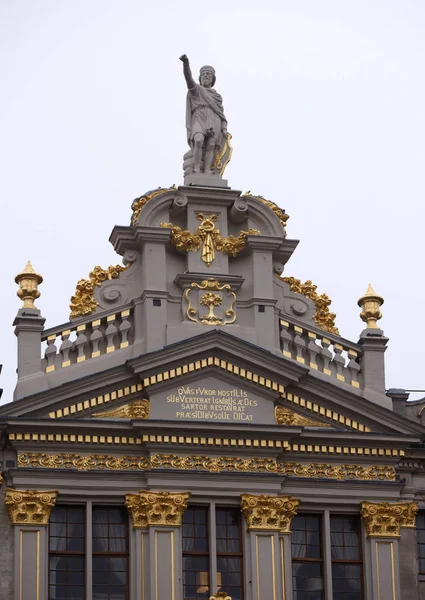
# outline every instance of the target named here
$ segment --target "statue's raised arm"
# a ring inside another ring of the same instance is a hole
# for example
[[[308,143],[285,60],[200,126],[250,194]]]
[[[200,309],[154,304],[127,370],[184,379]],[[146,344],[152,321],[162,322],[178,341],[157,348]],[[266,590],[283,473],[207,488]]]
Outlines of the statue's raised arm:
[[[183,63],[183,71],[187,85],[188,89],[191,90],[195,88],[196,87],[196,83],[193,78],[189,62],[189,60],[186,54],[184,54],[179,57],[180,59]]]

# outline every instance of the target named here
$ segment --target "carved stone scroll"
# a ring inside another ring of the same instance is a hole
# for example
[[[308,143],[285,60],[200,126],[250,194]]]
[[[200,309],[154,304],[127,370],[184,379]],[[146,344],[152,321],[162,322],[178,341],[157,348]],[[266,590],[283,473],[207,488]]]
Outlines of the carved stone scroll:
[[[276,531],[280,533],[291,533],[291,526],[292,520],[296,513],[300,501],[288,496],[251,495],[247,494],[241,494],[241,509],[244,515],[248,530],[263,530]]]
[[[12,525],[48,525],[51,512],[55,504],[58,492],[54,490],[48,491],[26,490],[24,491],[7,488],[5,496],[5,502]]]
[[[186,492],[173,493],[145,491],[141,490],[138,494],[127,494],[125,504],[129,512],[132,523],[134,528],[144,528],[161,525],[166,526],[180,527],[182,523],[182,516],[186,508],[190,493]]]

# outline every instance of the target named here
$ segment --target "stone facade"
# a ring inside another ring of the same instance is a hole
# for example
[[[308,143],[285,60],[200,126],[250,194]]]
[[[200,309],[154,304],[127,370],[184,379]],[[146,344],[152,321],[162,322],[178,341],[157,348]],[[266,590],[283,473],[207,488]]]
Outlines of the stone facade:
[[[37,306],[39,276],[29,267],[17,277],[25,304],[18,312],[15,322],[18,345],[18,379],[14,401],[0,407],[1,434],[6,443],[0,457],[6,490],[0,503],[1,597],[9,600],[56,600],[60,587],[56,564],[61,555],[54,539],[71,510],[84,542],[80,588],[73,592],[86,600],[91,600],[100,574],[95,570],[97,520],[106,510],[126,523],[128,575],[116,575],[116,596],[128,599],[187,600],[197,593],[235,600],[292,600],[307,580],[320,598],[330,600],[341,585],[364,600],[418,598],[422,594],[415,526],[417,511],[425,509],[422,403],[409,404],[404,390],[385,391],[384,351],[388,340],[376,324],[382,299],[371,289],[359,300],[366,325],[357,343],[341,337],[329,308],[330,300],[311,284],[286,275],[287,264],[298,243],[286,237],[287,214],[273,202],[225,187],[221,184],[152,190],[133,201],[130,225],[114,227],[110,240],[124,264],[103,269],[95,266],[87,279],[80,280],[71,301],[71,321],[48,329]],[[303,529],[318,536],[318,572],[312,577],[296,548]],[[192,570],[189,535],[198,519],[205,538],[205,566]],[[220,536],[231,527],[240,528],[230,544],[239,571],[229,574]],[[354,582],[336,576],[332,556],[350,562],[358,577]],[[334,540],[343,539],[348,531],[359,545],[353,556]]]

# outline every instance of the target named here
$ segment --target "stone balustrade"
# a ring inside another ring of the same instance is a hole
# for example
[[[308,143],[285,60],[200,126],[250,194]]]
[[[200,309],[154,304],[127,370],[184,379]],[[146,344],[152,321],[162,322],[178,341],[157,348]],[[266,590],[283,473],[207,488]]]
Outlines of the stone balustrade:
[[[128,347],[132,342],[133,322],[131,309],[127,308],[118,312],[83,322],[79,320],[78,324],[69,324],[45,330],[42,336],[42,346],[44,346],[44,357],[42,361],[42,369],[47,373],[95,358]]]
[[[362,349],[359,345],[343,340],[337,336],[317,329],[314,331],[280,319],[280,334],[282,354],[285,356],[333,378],[357,388],[362,387],[360,358],[362,354]]]

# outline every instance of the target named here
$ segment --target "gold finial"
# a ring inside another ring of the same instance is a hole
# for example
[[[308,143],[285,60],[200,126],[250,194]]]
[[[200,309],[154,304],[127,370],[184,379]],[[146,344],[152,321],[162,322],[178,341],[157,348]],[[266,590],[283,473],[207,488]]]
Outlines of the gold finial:
[[[42,283],[43,279],[42,276],[36,273],[33,268],[29,260],[24,270],[15,277],[15,281],[20,287],[16,294],[23,302],[23,308],[30,308],[34,309],[38,308],[34,304],[34,300],[40,296],[40,292],[38,290],[38,285]]]
[[[366,323],[367,328],[379,328],[376,321],[382,318],[382,313],[380,312],[380,308],[384,302],[384,299],[376,294],[370,283],[364,296],[361,297],[358,301],[358,305],[362,308],[362,312],[360,314],[361,319]]]

